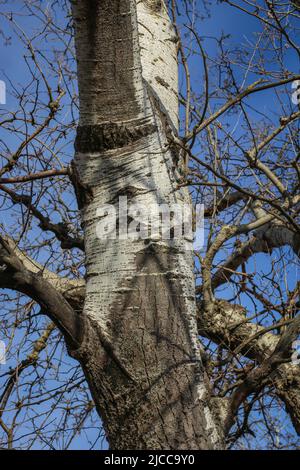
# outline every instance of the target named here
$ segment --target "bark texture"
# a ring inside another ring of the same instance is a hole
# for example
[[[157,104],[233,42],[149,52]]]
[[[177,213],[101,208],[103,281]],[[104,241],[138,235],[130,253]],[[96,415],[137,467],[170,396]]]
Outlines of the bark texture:
[[[177,189],[179,156],[169,149],[168,136],[177,131],[178,123],[177,69],[176,39],[164,2],[125,0],[82,1],[73,2],[80,99],[80,121],[77,134],[74,170],[74,180],[84,228],[87,276],[84,311],[85,335],[80,348],[71,352],[82,364],[112,449],[208,449],[222,447],[222,437],[209,406],[208,394],[204,384],[197,329],[192,250],[185,249],[191,241],[181,239],[173,243],[150,236],[148,240],[114,239],[97,239],[97,225],[101,220],[96,210],[106,204],[118,205],[120,196],[127,196],[128,203],[139,203],[146,207],[153,203],[180,204],[190,203],[186,188]],[[119,214],[119,225],[124,222]]]

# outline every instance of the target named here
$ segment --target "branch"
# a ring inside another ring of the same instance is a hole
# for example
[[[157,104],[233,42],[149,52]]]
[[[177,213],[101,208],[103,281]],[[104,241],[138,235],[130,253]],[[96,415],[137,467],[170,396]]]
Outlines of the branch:
[[[300,253],[300,244],[299,237],[291,230],[286,226],[280,223],[271,223],[256,231],[251,239],[241,245],[226,261],[212,277],[212,288],[215,289],[223,284],[228,282],[240,265],[248,260],[252,256],[257,253],[271,253],[273,249],[289,245],[298,257]]]
[[[54,323],[49,323],[41,336],[34,342],[33,347],[30,354],[27,355],[26,359],[22,360],[12,371],[10,369],[9,378],[0,397],[0,419],[1,419],[7,403],[16,383],[19,378],[21,373],[27,368],[33,365],[35,365],[41,352],[45,349],[47,345],[47,341],[55,327]]]
[[[296,340],[300,330],[300,315],[293,320],[284,333],[283,333],[271,355],[264,359],[261,364],[250,372],[246,377],[242,384],[238,386],[232,396],[228,415],[225,421],[225,433],[228,433],[234,421],[234,419],[240,406],[250,395],[254,393],[258,394],[266,386],[272,384],[272,378],[281,364],[291,361],[292,350],[291,352],[292,343]]]
[[[0,178],[0,184],[10,184],[21,183],[36,180],[54,177],[55,176],[67,175],[70,173],[69,172],[68,168],[63,168],[59,170],[57,169],[56,169],[38,172],[36,173],[30,173],[26,175],[8,178]]]
[[[293,227],[300,233],[300,228],[296,221],[290,215],[286,210],[290,208],[291,204],[295,204],[299,202],[299,196],[295,196],[291,202],[290,198],[286,197],[283,203],[280,204],[268,198],[263,197],[256,193],[251,192],[233,182],[229,178],[222,174],[217,172],[212,166],[201,160],[191,153],[190,149],[181,141],[178,139],[173,143],[181,149],[189,154],[189,157],[208,170],[218,178],[225,182],[228,186],[233,188],[237,191],[252,199],[254,201],[261,201],[266,203],[273,207],[276,210],[277,214],[275,213],[269,216],[269,219],[275,218],[279,219],[279,214],[282,214]],[[251,224],[247,224],[240,226],[239,233],[244,233],[256,228],[261,225],[268,222],[267,216],[265,221],[261,220],[255,222]]]
[[[69,235],[68,231],[68,227],[66,223],[61,223],[53,224],[48,217],[46,217],[33,205],[31,201],[31,197],[27,195],[22,195],[18,194],[4,186],[0,183],[0,190],[8,194],[14,203],[23,204],[40,222],[39,226],[42,230],[47,231],[54,233],[56,237],[61,243],[61,248],[66,249],[77,248],[84,251],[84,243],[83,238],[79,237],[73,237]]]
[[[198,330],[200,335],[211,340],[225,348],[234,355],[240,354],[261,364],[260,370],[254,369],[252,376],[248,377],[248,381],[235,397],[232,406],[230,415],[227,419],[227,433],[229,430],[242,400],[253,390],[257,390],[261,386],[272,385],[278,397],[284,402],[286,409],[290,416],[296,431],[300,436],[300,367],[285,362],[290,356],[290,345],[299,330],[299,316],[296,322],[292,322],[281,339],[260,325],[253,323],[247,318],[245,309],[240,306],[231,304],[224,300],[216,300],[210,310],[204,309],[202,303],[198,304],[199,311],[198,320]]]
[[[0,276],[0,287],[14,290],[27,295],[39,304],[44,313],[48,315],[64,335],[68,345],[74,348],[78,348],[82,342],[84,331],[84,321],[80,314],[75,311],[62,293],[72,286],[72,282],[63,280],[58,276],[43,269],[39,270],[39,265],[22,253],[11,239],[0,237],[0,261],[1,265]],[[79,286],[77,282],[77,287],[73,284],[75,294]]]
[[[232,98],[223,105],[219,110],[214,113],[208,118],[194,128],[184,139],[185,142],[191,139],[194,139],[196,135],[208,126],[219,117],[226,112],[226,111],[246,97],[254,93],[277,87],[285,84],[293,82],[295,80],[300,79],[300,75],[295,75],[292,77],[276,82],[259,85],[266,82],[262,79],[261,79],[248,86],[247,88]]]
[[[17,163],[19,159],[22,154],[22,152],[29,144],[32,141],[45,129],[46,129],[49,124],[55,116],[56,112],[58,111],[60,102],[64,95],[66,91],[60,90],[59,94],[55,100],[50,102],[48,105],[49,110],[49,114],[41,125],[29,136],[24,140],[16,151],[9,159],[9,160],[3,167],[0,171],[0,176],[2,176],[13,168]]]
[[[227,209],[233,205],[237,204],[239,201],[247,199],[246,195],[239,191],[235,191],[230,193],[226,192],[226,195],[220,194],[220,199],[217,203],[212,205],[212,206],[205,208],[204,215],[204,217],[211,217]]]

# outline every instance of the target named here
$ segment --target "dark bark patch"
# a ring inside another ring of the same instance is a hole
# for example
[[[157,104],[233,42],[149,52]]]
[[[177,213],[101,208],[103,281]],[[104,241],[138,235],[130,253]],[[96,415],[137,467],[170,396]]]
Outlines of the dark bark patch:
[[[158,13],[161,11],[162,7],[162,0],[144,0],[145,5],[152,11]]]
[[[162,78],[158,76],[156,76],[155,79],[158,83],[168,89],[170,87],[168,83]]]
[[[96,116],[98,122],[106,121],[108,117],[113,121],[118,121],[134,119],[143,115],[144,101],[142,94],[142,83],[138,48],[135,45],[137,38],[135,3],[131,0],[74,0],[72,4],[75,32],[75,41],[78,72],[78,80],[81,117],[85,116],[86,122],[93,123]]]
[[[79,126],[77,130],[77,134],[75,142],[75,150],[82,153],[99,152],[125,147],[141,139],[142,138],[152,134],[156,131],[156,125],[149,123],[138,126],[131,126],[133,127],[118,124],[111,122],[113,123],[108,123],[96,125]]]

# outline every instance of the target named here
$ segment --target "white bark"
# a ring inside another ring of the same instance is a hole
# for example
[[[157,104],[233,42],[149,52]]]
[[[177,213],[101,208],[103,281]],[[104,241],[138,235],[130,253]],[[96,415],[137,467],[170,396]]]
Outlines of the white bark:
[[[204,385],[197,333],[192,250],[186,250],[187,239],[180,239],[172,247],[168,241],[155,239],[141,240],[99,240],[96,235],[98,220],[97,209],[106,204],[118,204],[119,196],[127,196],[128,202],[140,203],[146,208],[153,203],[178,204],[191,203],[186,189],[177,190],[174,156],[168,148],[167,132],[178,127],[177,66],[174,33],[164,5],[157,2],[114,1],[79,2],[73,6],[75,22],[81,114],[76,146],[76,172],[78,180],[77,194],[81,201],[85,240],[87,279],[84,312],[87,323],[85,340],[80,350],[74,353],[82,363],[106,428],[111,445],[115,448],[213,448],[221,446],[221,439],[208,405],[207,392]]]

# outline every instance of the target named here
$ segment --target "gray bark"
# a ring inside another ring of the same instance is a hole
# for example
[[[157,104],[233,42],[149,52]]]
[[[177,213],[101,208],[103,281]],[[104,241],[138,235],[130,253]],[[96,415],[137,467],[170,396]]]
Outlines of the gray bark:
[[[86,293],[83,315],[85,322],[84,338],[80,348],[69,351],[81,362],[112,449],[209,449],[222,447],[222,434],[215,421],[204,382],[204,374],[200,354],[196,321],[195,288],[192,250],[186,250],[187,239],[177,240],[174,244],[150,236],[148,240],[99,240],[96,235],[98,221],[97,209],[105,204],[117,204],[120,195],[127,196],[128,201],[142,204],[146,207],[153,203],[180,204],[191,203],[186,189],[177,190],[178,171],[174,162],[174,155],[168,145],[168,134],[177,132],[178,122],[177,69],[176,40],[164,2],[125,0],[82,1],[73,3],[80,100],[80,120],[77,133],[73,179],[81,212],[85,236],[86,270]]]

